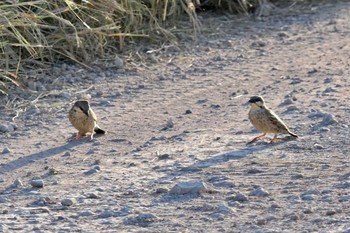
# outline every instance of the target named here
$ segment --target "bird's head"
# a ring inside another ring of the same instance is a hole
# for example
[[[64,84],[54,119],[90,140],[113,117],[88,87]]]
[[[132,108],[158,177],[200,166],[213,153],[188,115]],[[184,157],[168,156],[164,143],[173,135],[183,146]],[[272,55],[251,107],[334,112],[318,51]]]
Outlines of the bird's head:
[[[260,96],[253,96],[249,99],[248,103],[249,102],[252,108],[255,107],[263,108],[265,107],[265,103],[263,98]]]
[[[90,107],[89,102],[84,100],[79,100],[81,101],[76,101],[73,107],[74,111],[78,113],[76,114],[86,114],[84,115],[89,116],[89,111]]]

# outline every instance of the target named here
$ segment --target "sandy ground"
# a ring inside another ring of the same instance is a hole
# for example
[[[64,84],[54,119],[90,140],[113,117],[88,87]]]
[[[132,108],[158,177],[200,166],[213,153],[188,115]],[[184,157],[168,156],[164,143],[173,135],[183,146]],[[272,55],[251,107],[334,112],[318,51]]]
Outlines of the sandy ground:
[[[27,93],[22,99],[15,94],[1,98],[1,131],[8,131],[0,134],[0,232],[350,232],[350,216],[349,113],[350,2],[308,6],[301,11],[293,9],[260,19],[202,14],[205,30],[198,42],[181,45],[182,51],[173,46],[162,50],[148,50],[149,60],[135,69],[96,68],[92,71],[69,65],[59,65],[47,71],[38,71],[41,76],[56,77],[30,84],[40,91]],[[247,120],[248,98],[257,94],[264,96],[268,106],[276,111],[291,129],[300,136],[297,140],[282,135],[277,143],[269,144],[268,138],[246,146],[248,141],[259,134]],[[89,141],[88,137],[77,141],[66,142],[76,131],[69,123],[67,113],[73,102],[83,94],[91,94],[92,106],[98,116],[100,126],[108,130],[108,134]]]

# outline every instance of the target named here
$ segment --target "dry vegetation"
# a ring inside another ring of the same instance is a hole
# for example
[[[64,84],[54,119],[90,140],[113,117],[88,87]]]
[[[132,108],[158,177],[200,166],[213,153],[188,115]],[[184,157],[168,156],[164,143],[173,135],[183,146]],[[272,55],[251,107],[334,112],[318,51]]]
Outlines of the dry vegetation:
[[[169,28],[173,28],[182,15],[187,15],[187,19],[192,23],[195,34],[200,30],[200,23],[196,15],[196,9],[201,7],[220,8],[225,9],[231,12],[248,13],[267,2],[267,0],[142,0],[98,0],[94,1],[66,0],[62,1],[54,0],[47,1],[41,0],[9,0],[0,2],[0,32],[1,38],[0,49],[0,91],[6,95],[6,87],[10,84],[17,86],[22,86],[21,81],[25,76],[25,71],[38,67],[44,67],[57,61],[66,61],[88,65],[92,58],[104,58],[116,53],[125,46],[125,41],[133,40],[137,41],[140,37],[155,41],[165,40],[169,41],[175,38]]]

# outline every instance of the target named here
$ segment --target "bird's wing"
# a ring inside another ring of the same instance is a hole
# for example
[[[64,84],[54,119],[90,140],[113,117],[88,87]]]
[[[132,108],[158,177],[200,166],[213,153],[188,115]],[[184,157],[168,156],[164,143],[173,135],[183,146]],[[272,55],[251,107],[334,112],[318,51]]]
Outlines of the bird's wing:
[[[269,121],[274,125],[280,129],[284,129],[288,131],[288,127],[286,125],[283,121],[283,120],[278,117],[277,114],[272,111],[273,110],[267,109],[269,117]]]
[[[96,115],[92,109],[90,107],[89,113],[94,120],[96,122],[97,122],[97,118]]]

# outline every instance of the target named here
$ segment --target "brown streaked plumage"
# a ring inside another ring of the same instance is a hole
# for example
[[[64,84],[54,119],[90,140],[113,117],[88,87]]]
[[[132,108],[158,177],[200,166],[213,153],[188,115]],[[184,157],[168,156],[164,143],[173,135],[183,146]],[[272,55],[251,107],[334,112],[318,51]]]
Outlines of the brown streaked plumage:
[[[251,141],[249,143],[255,142],[263,137],[268,133],[272,133],[275,134],[273,138],[270,142],[272,143],[277,137],[277,134],[288,134],[294,137],[298,137],[297,135],[290,131],[286,125],[276,114],[265,105],[264,99],[260,96],[254,96],[250,98],[249,102],[251,106],[250,110],[248,114],[249,119],[255,128],[262,132],[263,134],[256,137]]]
[[[101,134],[105,134],[106,132],[97,125],[97,120],[96,116],[94,112],[91,108],[89,102],[84,100],[78,100],[80,101],[76,101],[72,108],[70,109],[69,114],[69,120],[72,124],[78,131],[77,136],[73,139],[78,139],[82,136],[85,136],[86,134],[90,134],[91,141],[93,139],[93,135],[94,133]]]

